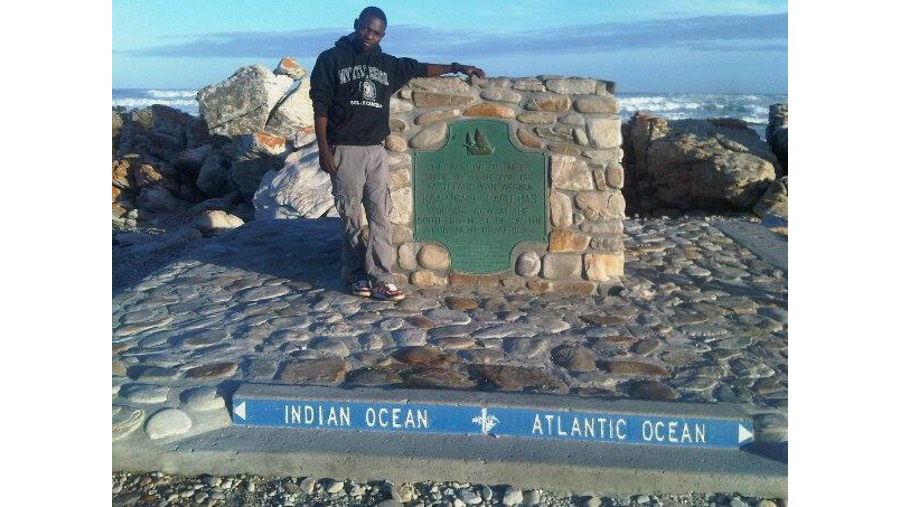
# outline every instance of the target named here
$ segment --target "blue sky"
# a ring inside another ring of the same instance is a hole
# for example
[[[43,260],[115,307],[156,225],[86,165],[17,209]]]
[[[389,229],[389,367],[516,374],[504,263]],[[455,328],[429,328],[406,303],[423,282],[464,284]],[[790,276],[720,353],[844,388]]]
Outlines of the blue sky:
[[[386,12],[389,26],[381,47],[390,53],[436,63],[458,62],[480,66],[490,75],[521,76],[552,74],[594,77],[618,82],[620,92],[732,92],[787,93],[788,84],[788,1],[728,0],[618,0],[572,1],[498,0],[410,1],[388,0],[375,3]],[[112,5],[112,88],[197,88],[222,81],[243,65],[262,64],[273,68],[282,56],[291,56],[310,69],[320,51],[332,46],[335,39],[351,31],[353,19],[369,2],[336,0],[321,2],[296,0],[273,3],[243,0],[167,1],[113,0]]]

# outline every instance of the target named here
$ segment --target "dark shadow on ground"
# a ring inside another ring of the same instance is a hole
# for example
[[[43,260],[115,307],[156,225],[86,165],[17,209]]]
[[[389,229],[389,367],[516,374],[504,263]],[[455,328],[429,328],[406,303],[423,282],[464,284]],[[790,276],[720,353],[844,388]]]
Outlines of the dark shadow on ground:
[[[233,269],[276,277],[325,289],[342,290],[340,254],[341,244],[339,218],[276,220],[256,220],[211,241],[202,247],[189,251],[186,258]]]

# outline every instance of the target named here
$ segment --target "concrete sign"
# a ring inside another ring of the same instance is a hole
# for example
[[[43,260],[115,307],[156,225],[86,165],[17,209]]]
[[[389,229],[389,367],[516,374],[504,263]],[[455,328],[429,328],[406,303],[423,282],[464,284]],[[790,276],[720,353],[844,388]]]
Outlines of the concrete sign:
[[[439,434],[457,434],[587,441],[623,444],[654,445],[699,448],[738,448],[753,441],[753,424],[748,420],[697,418],[684,418],[655,415],[623,414],[587,411],[567,411],[451,404],[325,401],[321,400],[246,398],[237,393],[233,401],[233,423],[237,425],[355,431],[382,431]]]

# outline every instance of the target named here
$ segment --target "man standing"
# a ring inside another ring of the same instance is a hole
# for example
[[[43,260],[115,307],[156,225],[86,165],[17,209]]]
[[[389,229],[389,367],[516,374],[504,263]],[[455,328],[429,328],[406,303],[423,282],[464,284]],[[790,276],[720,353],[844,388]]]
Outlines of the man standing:
[[[393,282],[391,271],[394,259],[389,218],[392,206],[388,187],[389,175],[383,143],[389,132],[389,97],[414,77],[429,77],[458,72],[483,78],[485,73],[479,68],[456,63],[445,65],[421,63],[411,58],[398,58],[382,52],[379,43],[385,35],[387,21],[384,12],[376,7],[366,7],[354,22],[354,32],[337,40],[334,47],[321,53],[312,72],[310,96],[313,103],[320,167],[330,174],[336,207],[342,220],[342,278],[349,286],[352,293],[361,296],[396,301],[404,299],[405,295]],[[364,204],[369,227],[368,242],[364,246],[361,236],[360,208]]]

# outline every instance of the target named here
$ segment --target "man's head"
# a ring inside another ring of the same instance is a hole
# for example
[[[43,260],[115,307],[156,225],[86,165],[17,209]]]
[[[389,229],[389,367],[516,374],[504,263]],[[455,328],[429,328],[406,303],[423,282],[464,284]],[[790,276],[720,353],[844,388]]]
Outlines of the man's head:
[[[354,34],[353,41],[355,46],[360,50],[364,52],[369,52],[378,44],[384,36],[387,25],[386,17],[383,11],[378,7],[370,6],[361,11],[359,18],[354,21]]]

